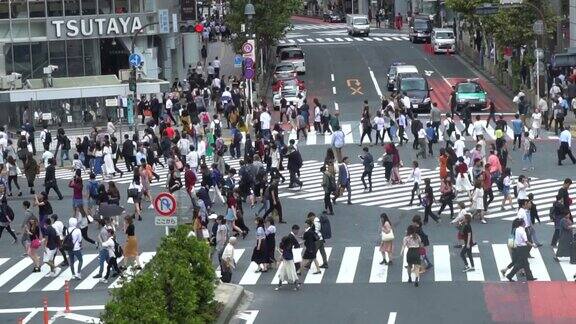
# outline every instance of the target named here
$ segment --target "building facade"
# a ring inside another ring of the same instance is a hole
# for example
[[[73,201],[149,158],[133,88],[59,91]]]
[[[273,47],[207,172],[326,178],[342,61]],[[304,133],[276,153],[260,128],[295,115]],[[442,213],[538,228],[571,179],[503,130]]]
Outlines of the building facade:
[[[125,80],[125,71],[130,68],[128,59],[132,46],[142,58],[140,73],[143,78],[153,80],[164,80],[171,82],[178,77],[185,78],[187,64],[197,59],[198,36],[179,32],[185,23],[180,20],[181,8],[180,0],[5,0],[0,2],[0,76],[9,75],[14,72],[20,74],[25,86],[28,80],[45,78],[45,67],[54,66],[51,76],[55,78],[115,75],[121,80]],[[74,104],[57,99],[40,103],[33,101],[15,104],[20,111],[23,105],[30,106],[35,110],[57,110],[67,105],[71,105],[77,109],[84,110],[90,100],[100,101],[98,106],[104,106],[104,98],[69,98]],[[159,17],[159,11],[167,11],[168,33],[165,29]],[[138,30],[148,25],[137,37],[132,37]],[[186,49],[195,51],[186,57],[184,53]]]

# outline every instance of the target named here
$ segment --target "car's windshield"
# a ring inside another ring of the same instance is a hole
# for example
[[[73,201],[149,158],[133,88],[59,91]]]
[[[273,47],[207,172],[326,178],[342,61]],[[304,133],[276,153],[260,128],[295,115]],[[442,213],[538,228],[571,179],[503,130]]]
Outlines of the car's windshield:
[[[435,36],[438,39],[453,39],[454,37],[453,33],[451,32],[437,32]]]
[[[419,29],[428,29],[429,24],[428,23],[427,21],[421,20],[416,20],[414,23],[414,28]]]
[[[369,24],[367,19],[365,18],[357,18],[355,19],[354,20],[354,25],[365,25]]]
[[[403,91],[418,90],[423,91],[427,90],[426,83],[424,79],[403,79],[401,82],[401,90]]]
[[[482,91],[481,87],[477,84],[473,83],[463,83],[458,85],[458,92],[461,93],[473,93],[480,92]]]
[[[283,51],[281,54],[281,58],[282,60],[291,59],[302,59],[304,58],[303,53],[302,51],[296,50],[290,50],[288,51]]]
[[[291,65],[279,65],[281,66],[277,66],[276,69],[277,72],[286,72],[294,70],[294,67]]]
[[[293,97],[297,96],[297,91],[296,87],[292,87],[286,88],[286,86],[282,92],[282,96],[287,97]]]

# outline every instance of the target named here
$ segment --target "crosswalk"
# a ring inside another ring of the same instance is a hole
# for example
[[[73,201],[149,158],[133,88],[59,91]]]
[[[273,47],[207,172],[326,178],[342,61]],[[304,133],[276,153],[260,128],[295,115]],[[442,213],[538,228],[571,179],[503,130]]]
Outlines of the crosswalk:
[[[320,274],[312,274],[316,269],[314,264],[308,273],[304,271],[300,279],[303,284],[346,284],[361,283],[378,284],[407,282],[409,278],[405,268],[405,257],[393,256],[394,265],[380,264],[382,256],[378,246],[348,246],[344,247],[325,247],[330,268],[322,269]],[[475,270],[463,273],[463,263],[459,256],[460,250],[447,244],[433,245],[427,248],[428,257],[434,266],[421,277],[421,282],[491,282],[508,281],[499,271],[506,268],[511,261],[511,257],[507,244],[491,243],[480,243],[472,248]],[[546,248],[531,250],[530,266],[534,276],[539,281],[572,281],[576,271],[576,264],[571,264],[567,258],[560,258],[560,262],[553,261],[554,250]],[[255,272],[256,266],[251,260],[251,250],[243,249],[235,249],[235,257],[237,266],[231,282],[246,286],[259,285],[274,285],[278,283],[278,275],[277,268],[271,268],[267,273]],[[322,265],[322,258],[318,252],[317,261]],[[397,237],[398,245],[401,238]]]
[[[296,24],[289,28],[291,30],[318,30],[337,29],[345,29],[346,25],[342,23],[335,23],[333,24]]]
[[[57,277],[44,277],[49,271],[49,265],[43,265],[40,272],[33,273],[31,271],[33,267],[33,263],[30,258],[0,258],[0,290],[6,290],[10,293],[22,293],[32,291],[59,291],[64,290],[66,281],[70,281],[70,290],[91,290],[97,288],[112,289],[121,287],[123,283],[130,280],[132,275],[136,274],[139,270],[134,270],[128,269],[126,278],[118,277],[117,278],[111,277],[108,283],[101,283],[98,279],[92,278],[99,272],[98,257],[98,253],[85,253],[83,256],[83,262],[82,271],[83,279],[79,280],[72,280],[72,275],[69,267],[63,267]],[[142,252],[139,258],[143,267],[152,260],[156,252]],[[56,258],[55,263],[59,264],[64,260],[59,254]],[[104,265],[104,274],[106,270],[106,262]]]
[[[376,166],[372,174],[373,192],[365,192],[360,179],[363,171],[363,165],[359,161],[348,165],[351,179],[352,203],[363,206],[375,206],[383,208],[391,208],[423,214],[424,208],[418,204],[418,198],[414,197],[414,204],[409,206],[411,195],[412,183],[408,181],[403,184],[388,185],[385,178],[385,171],[381,164]],[[323,161],[309,160],[302,166],[300,179],[304,184],[301,191],[291,191],[287,190],[280,193],[280,197],[288,199],[315,201],[319,204],[323,204],[324,194],[321,184],[322,180],[319,169],[323,165]],[[532,177],[531,186],[526,192],[534,194],[534,201],[537,206],[539,217],[543,224],[554,225],[549,216],[549,210],[554,202],[558,189],[563,185],[563,180],[551,179],[542,179]],[[503,198],[494,184],[494,200],[489,206],[486,216],[488,220],[501,219],[507,221],[511,221],[516,218],[517,210],[507,205],[504,210],[500,208]],[[434,192],[439,192],[440,182],[439,171],[421,168],[422,179],[429,178]],[[455,202],[455,214],[459,213],[456,201],[464,201],[468,207],[470,203],[466,193],[460,192]],[[401,167],[399,174],[405,182],[413,170],[407,167]],[[448,219],[450,212],[448,207],[442,214],[444,219]],[[433,206],[433,211],[437,212],[440,207],[436,202]],[[576,194],[576,187],[569,190],[571,196]],[[570,209],[576,213],[576,205],[572,205]],[[280,188],[285,189],[288,184],[282,184]],[[345,202],[345,197],[338,201]]]
[[[385,42],[406,41],[410,38],[402,34],[397,35],[362,37],[351,37],[342,35],[338,35],[331,37],[314,37],[310,36],[294,38],[279,40],[279,44],[300,44],[304,45],[308,44],[331,43],[360,43],[381,42]]]

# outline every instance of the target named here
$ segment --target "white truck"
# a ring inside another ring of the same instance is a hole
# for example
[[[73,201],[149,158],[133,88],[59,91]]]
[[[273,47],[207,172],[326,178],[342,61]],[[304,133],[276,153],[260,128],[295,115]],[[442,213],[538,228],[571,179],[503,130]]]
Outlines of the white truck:
[[[349,14],[346,17],[346,26],[348,35],[353,36],[360,35],[369,36],[370,30],[370,24],[367,15]]]

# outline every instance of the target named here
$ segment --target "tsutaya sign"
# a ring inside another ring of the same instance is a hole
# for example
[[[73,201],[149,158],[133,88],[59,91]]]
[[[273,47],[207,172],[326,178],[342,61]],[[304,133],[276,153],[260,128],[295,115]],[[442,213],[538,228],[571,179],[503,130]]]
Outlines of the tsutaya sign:
[[[122,15],[106,16],[101,15],[97,16],[85,16],[81,18],[56,19],[48,20],[48,38],[53,39],[78,38],[88,38],[111,37],[126,35],[132,35],[140,28],[148,23],[148,17],[144,15]]]

